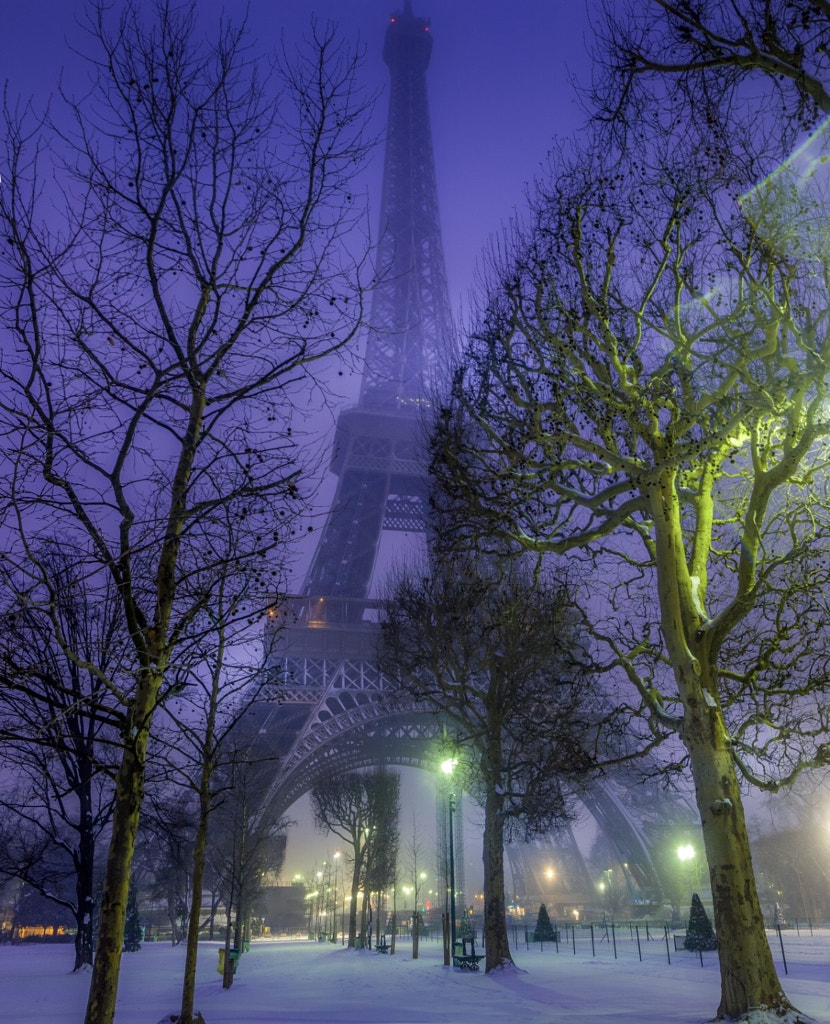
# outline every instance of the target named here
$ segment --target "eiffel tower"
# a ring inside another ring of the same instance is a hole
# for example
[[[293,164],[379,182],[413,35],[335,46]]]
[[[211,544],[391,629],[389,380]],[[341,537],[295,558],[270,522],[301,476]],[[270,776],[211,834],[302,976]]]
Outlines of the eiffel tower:
[[[427,481],[418,451],[431,375],[452,342],[452,324],[441,236],[425,74],[433,45],[429,20],[414,16],[410,0],[389,19],[383,52],[391,80],[377,260],[378,282],[373,293],[362,383],[358,403],[338,414],[331,469],[337,476],[336,493],[300,597],[282,601],[272,610],[266,630],[266,670],[278,686],[279,703],[261,723],[260,734],[280,758],[264,807],[277,818],[321,779],[382,762],[425,767],[426,750],[440,739],[441,723],[417,709],[392,704],[375,661],[379,603],[369,592],[382,534],[387,531],[421,534]],[[641,813],[629,811],[619,794],[598,786],[584,802],[601,828],[613,830],[621,864],[640,891],[659,891],[658,872],[643,834]],[[560,862],[570,862],[571,890],[584,890],[592,885],[573,839],[560,844]],[[512,855],[514,878],[529,878],[535,870]],[[439,839],[446,827],[439,816]]]
[[[388,717],[382,682],[374,664],[378,603],[369,593],[382,534],[386,531],[422,534],[426,481],[419,451],[426,397],[435,367],[452,339],[452,322],[441,236],[426,82],[433,42],[429,20],[414,16],[410,1],[390,18],[382,52],[391,76],[377,257],[377,285],[373,288],[363,374],[358,403],[338,415],[330,470],[338,476],[333,503],[302,589],[303,596],[283,603],[270,618],[275,640],[267,665],[280,684],[281,706],[269,721],[270,738],[284,755],[271,793],[282,811],[321,775],[340,767],[355,768],[376,758],[380,736],[373,736],[374,753],[360,751],[368,736],[361,726]],[[396,759],[405,761],[406,738],[396,735]]]

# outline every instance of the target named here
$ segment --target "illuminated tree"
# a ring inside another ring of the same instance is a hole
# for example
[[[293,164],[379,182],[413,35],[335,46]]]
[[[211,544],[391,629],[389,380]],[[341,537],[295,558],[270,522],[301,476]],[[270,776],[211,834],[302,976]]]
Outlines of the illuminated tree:
[[[326,29],[313,26],[306,47],[283,57],[269,77],[250,53],[244,32],[223,22],[213,42],[201,41],[195,5],[125,3],[118,8],[93,0],[88,8],[90,85],[76,102],[64,93],[47,118],[6,108],[0,206],[4,254],[0,293],[5,346],[0,371],[0,429],[3,435],[3,519],[5,556],[24,576],[49,584],[32,542],[48,526],[74,543],[87,580],[111,577],[130,646],[130,688],[100,675],[123,706],[125,724],[86,1024],[112,1024],[131,863],[143,794],[148,738],[175,650],[200,612],[211,607],[215,586],[228,564],[259,567],[262,594],[271,589],[270,551],[284,552],[308,491],[305,459],[293,421],[296,408],[321,400],[319,361],[346,346],[362,321],[360,258],[350,258],[349,245],[362,239],[351,180],[365,156],[363,104],[355,86],[356,58]],[[252,605],[237,610],[240,625],[261,611]]]
[[[191,1024],[201,1018],[194,1010],[203,893],[208,866],[222,879],[227,896],[227,876],[236,870],[231,856],[213,849],[214,862],[208,865],[208,834],[212,815],[223,802],[236,799],[232,791],[238,776],[238,761],[247,761],[246,784],[255,772],[269,774],[273,766],[273,755],[261,749],[259,738],[262,711],[273,694],[268,676],[261,671],[262,659],[252,658],[250,645],[233,650],[238,638],[234,611],[249,588],[257,588],[256,576],[247,575],[231,561],[227,574],[214,588],[212,606],[200,615],[201,630],[192,630],[188,644],[181,644],[167,679],[173,695],[161,705],[151,750],[152,770],[161,786],[161,800],[154,801],[150,790],[152,816],[165,848],[185,856],[185,865],[174,855],[164,879],[169,887],[179,870],[181,893],[189,893],[189,905],[182,916],[187,922],[187,944],[178,1024]],[[272,830],[262,822],[254,832],[272,866],[284,853],[283,823]],[[256,858],[249,858],[249,875],[260,865]],[[258,882],[247,885],[252,900]],[[146,826],[146,808],[141,823]],[[277,633],[269,632],[271,643]]]
[[[214,786],[222,795],[210,815],[207,851],[226,913],[224,989],[233,985],[234,964],[230,951],[233,946],[241,956],[245,941],[250,939],[250,921],[254,903],[261,892],[266,873],[279,874],[285,856],[287,823],[282,819],[275,820],[261,813],[273,766],[253,756],[250,743],[244,740],[223,753],[222,762],[214,773]],[[200,1015],[193,1011],[193,984],[186,978],[183,993],[183,1005],[196,1021]]]
[[[771,791],[794,780],[807,767],[827,764],[829,650],[824,638],[830,625],[827,469],[830,271],[823,257],[826,218],[819,180],[791,163],[750,192],[714,154],[711,162],[673,138],[664,158],[625,155],[599,145],[555,165],[550,180],[539,184],[526,224],[493,262],[488,295],[434,438],[435,465],[451,501],[466,512],[471,538],[581,560],[589,576],[594,668],[617,681],[621,716],[646,748],[676,736],[685,752],[672,766],[691,771],[709,867],[722,977],[721,1016],[740,1018],[759,1004],[789,1011],[770,955],[752,867],[740,788],[741,780]]]

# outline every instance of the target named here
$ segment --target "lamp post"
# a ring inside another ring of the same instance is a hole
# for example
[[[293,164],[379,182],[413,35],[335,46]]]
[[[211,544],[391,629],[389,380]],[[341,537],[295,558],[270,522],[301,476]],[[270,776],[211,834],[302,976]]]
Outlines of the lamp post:
[[[322,922],[324,894],[323,875],[322,871],[316,871],[317,885],[317,891],[316,914],[315,925],[316,937],[318,941],[322,939]]]
[[[448,843],[449,865],[450,907],[451,942],[451,958],[455,956],[456,948],[456,922],[454,844],[453,823],[453,815],[455,808],[455,797],[451,788],[448,794],[448,822],[449,838]],[[457,762],[457,758],[450,758],[441,763],[441,769],[450,779]]]
[[[338,865],[340,856],[340,852],[334,852],[333,857],[335,867],[334,878],[334,890],[332,904],[333,908],[332,915],[332,927],[331,942],[336,944],[337,932],[337,912],[338,902],[337,898],[338,878]]]

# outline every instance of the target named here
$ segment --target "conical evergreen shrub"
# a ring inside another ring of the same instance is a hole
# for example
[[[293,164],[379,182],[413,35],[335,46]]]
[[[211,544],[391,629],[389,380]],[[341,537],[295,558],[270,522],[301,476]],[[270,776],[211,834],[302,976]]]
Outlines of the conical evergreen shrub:
[[[684,943],[684,948],[688,950],[699,951],[713,950],[717,948],[717,940],[712,925],[697,893],[692,896],[689,920]]]
[[[543,903],[539,909],[536,925],[533,935],[532,941],[537,942],[551,942],[556,941],[556,933],[550,921],[546,907]]]

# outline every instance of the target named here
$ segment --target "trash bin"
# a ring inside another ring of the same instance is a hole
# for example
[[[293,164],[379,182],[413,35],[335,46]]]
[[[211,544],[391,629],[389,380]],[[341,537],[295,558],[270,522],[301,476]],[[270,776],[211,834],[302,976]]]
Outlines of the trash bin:
[[[232,946],[228,951],[229,956],[232,967],[232,973],[235,974],[237,970],[239,957],[239,950]],[[225,965],[225,956],[226,952],[223,946],[218,951],[218,959],[217,972],[224,977]]]

